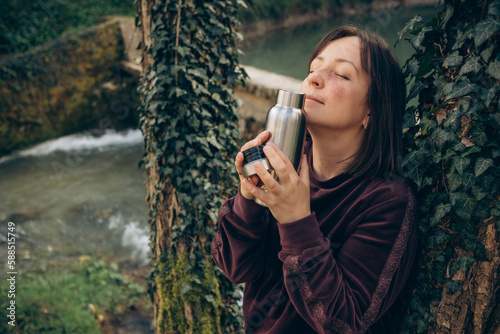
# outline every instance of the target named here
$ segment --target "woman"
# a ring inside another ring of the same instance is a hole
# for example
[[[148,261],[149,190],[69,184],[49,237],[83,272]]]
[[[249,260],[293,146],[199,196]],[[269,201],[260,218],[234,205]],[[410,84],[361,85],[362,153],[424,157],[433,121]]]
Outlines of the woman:
[[[351,27],[340,27],[327,34],[314,50],[309,63],[309,72],[300,89],[306,95],[305,110],[308,127],[308,137],[298,174],[287,158],[274,144],[266,143],[270,134],[265,131],[242,147],[242,151],[253,146],[265,144],[265,154],[279,177],[277,181],[259,164],[254,165],[257,174],[267,187],[268,193],[255,186],[257,180],[243,178],[241,172],[243,157],[241,152],[236,156],[235,163],[241,182],[237,195],[222,206],[219,215],[219,231],[212,243],[212,253],[216,262],[233,283],[245,283],[243,306],[246,333],[383,333],[381,318],[399,295],[411,269],[417,246],[415,194],[411,187],[398,175],[402,141],[401,123],[405,104],[405,88],[403,75],[397,61],[383,40],[372,33]],[[253,201],[255,196],[269,207],[261,207]]]

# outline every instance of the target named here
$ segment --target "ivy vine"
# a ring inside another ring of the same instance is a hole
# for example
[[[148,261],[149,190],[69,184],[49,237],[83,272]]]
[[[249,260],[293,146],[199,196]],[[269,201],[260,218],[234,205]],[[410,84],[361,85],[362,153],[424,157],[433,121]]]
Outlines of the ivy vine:
[[[400,34],[400,38],[407,37],[416,52],[405,64],[404,69],[408,84],[407,98],[410,103],[405,116],[405,139],[407,154],[403,162],[404,173],[417,184],[421,204],[420,208],[421,216],[419,224],[423,236],[422,245],[424,257],[418,274],[416,293],[411,301],[411,313],[405,321],[406,332],[425,333],[436,320],[432,315],[432,309],[441,298],[442,289],[453,295],[462,289],[462,282],[454,276],[460,271],[466,273],[474,261],[487,261],[484,245],[478,239],[479,229],[486,224],[496,223],[496,228],[500,229],[498,219],[500,212],[499,180],[500,150],[500,113],[498,99],[500,72],[499,38],[500,22],[500,0],[444,0],[442,11],[432,20],[424,23],[419,15],[409,22]]]
[[[149,223],[151,227],[153,245],[157,239],[166,237],[155,234],[159,214],[158,207],[171,196],[175,196],[175,222],[170,226],[168,248],[161,256],[155,255],[161,263],[157,267],[152,281],[153,285],[165,284],[182,278],[181,291],[172,291],[188,304],[195,299],[203,301],[199,308],[221,308],[221,323],[211,329],[204,324],[187,324],[188,328],[181,328],[175,323],[157,323],[159,329],[177,332],[193,331],[201,333],[223,327],[227,331],[238,331],[241,321],[240,309],[236,302],[240,298],[239,289],[229,282],[212,264],[210,256],[210,241],[215,237],[218,210],[225,199],[236,190],[236,182],[233,161],[238,148],[236,144],[239,136],[237,104],[232,88],[247,76],[238,65],[237,50],[234,41],[238,38],[236,12],[239,1],[233,0],[203,1],[199,0],[157,0],[151,10],[151,34],[152,44],[147,51],[152,61],[142,77],[140,91],[143,98],[141,107],[140,126],[145,137],[145,152],[143,160],[149,177],[154,177],[154,190],[149,199]],[[159,320],[175,319],[171,314],[176,306],[182,318],[183,305],[166,304],[171,296],[160,296],[163,307],[170,307]],[[218,282],[207,281],[206,271],[216,270]],[[171,291],[159,285],[158,291]],[[174,189],[173,193],[167,191],[169,184]],[[221,294],[222,304],[217,303]],[[178,271],[180,276],[173,276]]]

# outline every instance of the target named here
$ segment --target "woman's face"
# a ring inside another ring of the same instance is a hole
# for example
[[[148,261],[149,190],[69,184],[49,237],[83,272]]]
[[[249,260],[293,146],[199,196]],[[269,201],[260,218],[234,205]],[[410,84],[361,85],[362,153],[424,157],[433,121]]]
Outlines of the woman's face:
[[[362,131],[363,121],[368,121],[369,109],[367,103],[367,96],[370,80],[368,74],[361,68],[360,41],[358,37],[345,37],[330,42],[311,63],[309,75],[303,82],[301,86],[301,92],[306,93],[305,110],[309,130],[313,132],[322,129],[330,129],[340,134],[344,132],[356,133]]]

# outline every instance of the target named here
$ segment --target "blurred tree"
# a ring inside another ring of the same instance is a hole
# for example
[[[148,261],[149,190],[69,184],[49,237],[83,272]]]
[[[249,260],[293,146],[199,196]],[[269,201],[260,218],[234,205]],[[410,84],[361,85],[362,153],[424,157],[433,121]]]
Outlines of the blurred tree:
[[[231,284],[213,263],[209,245],[215,234],[219,207],[236,187],[233,160],[238,149],[236,143],[239,136],[237,106],[232,87],[243,79],[244,73],[238,66],[235,40],[238,36],[236,14],[237,4],[242,1],[230,0],[193,1],[189,0],[140,0],[139,5],[139,18],[144,38],[144,57],[140,91],[142,98],[140,126],[145,138],[145,153],[143,161],[146,167],[147,181],[147,197],[154,265],[150,290],[154,303],[155,333],[204,333],[239,332],[242,315],[236,301],[241,298],[239,287]]]

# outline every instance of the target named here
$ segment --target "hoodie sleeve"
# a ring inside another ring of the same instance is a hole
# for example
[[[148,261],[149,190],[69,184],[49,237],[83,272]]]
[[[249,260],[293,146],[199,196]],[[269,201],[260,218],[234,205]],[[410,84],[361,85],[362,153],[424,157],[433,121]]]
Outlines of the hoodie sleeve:
[[[222,206],[219,213],[218,222],[218,231],[212,242],[211,247],[212,256],[217,264],[226,275],[231,282],[235,283],[240,283],[252,281],[257,279],[261,273],[263,267],[262,265],[265,242],[269,220],[269,214],[267,209],[253,202],[255,201],[244,198],[239,191],[236,196],[226,201]]]

